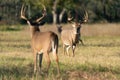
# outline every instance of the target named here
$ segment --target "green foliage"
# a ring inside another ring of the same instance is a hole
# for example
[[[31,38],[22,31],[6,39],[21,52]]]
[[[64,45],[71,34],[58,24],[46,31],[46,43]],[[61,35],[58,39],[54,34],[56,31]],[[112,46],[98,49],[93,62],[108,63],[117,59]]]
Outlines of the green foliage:
[[[57,10],[58,14],[62,11],[63,8],[66,8],[66,14],[69,10],[73,10],[77,8],[78,7],[84,8],[88,11],[89,15],[89,22],[119,22],[120,20],[120,14],[119,16],[120,11],[119,6],[120,8],[120,0],[57,0],[59,1],[57,6]],[[41,4],[44,4],[46,6],[48,14],[48,18],[47,21],[50,22],[52,21],[52,17],[50,16],[52,16],[51,12],[52,14],[52,9],[54,0],[21,0],[23,1],[19,0],[0,0],[0,24],[5,24],[3,23],[10,24],[15,24],[20,22],[21,21],[20,18],[20,10],[23,3],[25,3],[26,4],[28,8],[27,10],[28,18],[31,18],[32,17],[36,19],[35,17],[37,16],[37,17],[41,16],[42,7]],[[68,19],[64,18],[64,22],[66,22],[66,20]],[[65,14],[64,16],[66,16]]]

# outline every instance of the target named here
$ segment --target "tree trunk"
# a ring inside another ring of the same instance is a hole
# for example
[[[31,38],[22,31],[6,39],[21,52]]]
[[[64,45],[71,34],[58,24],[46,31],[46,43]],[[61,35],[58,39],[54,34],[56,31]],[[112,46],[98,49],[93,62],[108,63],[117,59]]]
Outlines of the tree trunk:
[[[53,11],[52,10],[53,18],[53,24],[57,24],[57,14]]]
[[[57,24],[57,13],[56,12],[57,8],[58,0],[55,0],[53,4],[53,8],[52,12],[53,16],[53,24]]]
[[[63,16],[66,10],[64,7],[63,9],[59,16],[59,21],[61,24],[63,17]]]

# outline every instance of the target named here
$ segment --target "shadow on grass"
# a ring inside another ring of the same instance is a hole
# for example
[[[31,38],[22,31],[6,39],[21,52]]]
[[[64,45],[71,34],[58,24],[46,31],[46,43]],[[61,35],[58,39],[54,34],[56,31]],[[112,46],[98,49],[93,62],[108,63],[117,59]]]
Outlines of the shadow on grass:
[[[48,79],[51,80],[55,79],[53,80],[72,80],[70,79],[76,80],[80,79],[84,80],[88,79],[92,77],[94,77],[94,79],[92,80],[97,80],[97,78],[101,79],[102,78],[104,79],[106,76],[105,75],[109,76],[110,74],[110,76],[114,74],[115,77],[115,75],[116,74],[120,74],[120,68],[113,69],[111,68],[105,67],[100,65],[96,65],[88,63],[87,63],[83,65],[79,65],[79,64],[75,66],[67,64],[64,64],[60,63],[60,73],[61,73],[60,77],[57,77],[57,72],[56,65],[51,65],[49,72],[50,73],[46,76],[45,70],[47,69],[43,68],[42,70],[44,74],[42,75],[38,74],[35,76],[34,77],[33,68],[33,64],[31,63],[29,64],[27,64],[23,66],[21,65],[14,65],[0,66],[0,77],[3,76],[7,76],[7,80],[11,80],[10,77],[11,75],[12,77],[12,79],[16,79],[19,80],[24,79],[28,80],[32,78],[33,79],[40,80],[40,79],[44,80]],[[114,77],[111,77],[109,78],[114,78]],[[113,79],[115,80],[117,79]],[[39,79],[36,79],[37,78]]]
[[[90,80],[107,80],[105,79],[112,80],[118,80],[117,77],[117,75],[120,75],[120,67],[113,67],[115,68],[103,66],[95,64],[92,64],[87,62],[86,64],[79,65],[79,64],[75,67],[72,68],[73,65],[68,65],[70,66],[66,65],[63,64],[63,68],[64,67],[67,69],[62,69],[62,73],[63,75],[62,76],[63,80],[87,80],[85,79]]]
[[[9,27],[5,30],[8,31],[20,31],[22,29],[16,28],[11,28]]]
[[[7,27],[3,27],[5,28],[0,28],[0,31],[20,31],[21,29],[22,28],[17,28]]]
[[[34,65],[30,64],[24,66],[20,65],[15,66],[17,65],[6,65],[8,64],[5,65],[0,67],[0,76],[7,76],[7,78],[11,78],[10,77],[11,75],[14,79],[17,78],[19,79],[25,77],[31,77],[33,73],[32,69],[33,71],[33,66]],[[8,80],[10,79],[6,79]]]

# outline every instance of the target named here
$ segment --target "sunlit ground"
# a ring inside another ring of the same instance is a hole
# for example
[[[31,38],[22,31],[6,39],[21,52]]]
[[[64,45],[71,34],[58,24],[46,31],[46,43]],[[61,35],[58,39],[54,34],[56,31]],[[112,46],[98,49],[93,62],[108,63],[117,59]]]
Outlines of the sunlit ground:
[[[57,75],[56,64],[52,56],[52,53],[50,53],[51,60],[51,64],[49,72],[49,73],[46,77],[46,73],[44,73],[46,69],[46,63],[44,59],[43,62],[42,70],[44,74],[42,75],[37,74],[35,77],[33,74],[33,56],[32,51],[30,45],[30,36],[29,27],[21,26],[17,29],[17,24],[15,27],[14,25],[12,30],[7,30],[7,27],[3,32],[1,27],[0,36],[0,80],[28,80],[32,79],[41,80],[57,80],[55,79],[62,80],[119,80],[120,78],[120,29],[120,24],[86,24],[85,26],[84,24],[81,30],[82,40],[84,41],[85,47],[80,44],[78,44],[75,52],[75,57],[70,57],[66,55],[63,55],[62,44],[60,39],[60,41],[58,54],[59,54],[60,67],[61,75],[58,77]],[[55,26],[53,25],[44,25],[46,26],[42,27],[41,31],[45,31],[50,30],[57,32]],[[64,28],[69,28],[72,26],[68,25],[63,25]],[[14,30],[14,26],[16,29]],[[71,54],[71,49],[70,52]]]

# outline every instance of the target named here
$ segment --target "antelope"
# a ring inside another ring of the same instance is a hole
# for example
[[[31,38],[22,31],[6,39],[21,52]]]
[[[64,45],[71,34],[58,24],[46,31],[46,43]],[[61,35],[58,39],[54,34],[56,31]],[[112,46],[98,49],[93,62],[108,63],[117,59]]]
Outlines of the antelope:
[[[69,50],[71,46],[72,50],[72,55],[74,58],[75,47],[76,49],[76,45],[80,40],[83,45],[83,42],[81,38],[80,37],[81,33],[80,35],[81,24],[87,22],[88,18],[88,14],[85,10],[85,13],[83,18],[84,19],[78,22],[77,23],[77,19],[76,22],[72,21],[73,19],[73,17],[68,17],[68,22],[69,20],[72,24],[72,29],[62,29],[62,26],[57,26],[58,30],[58,31],[61,35],[61,39],[63,44],[63,48],[64,54],[65,56],[66,54],[70,56]]]
[[[43,54],[44,56],[44,57],[47,62],[47,74],[50,66],[51,61],[49,55],[49,54],[52,50],[53,54],[53,55],[56,61],[57,65],[57,69],[58,75],[60,71],[59,68],[59,64],[58,53],[57,55],[58,51],[58,43],[59,43],[57,34],[56,34],[53,32],[49,31],[45,32],[41,32],[39,28],[39,26],[43,25],[44,23],[40,21],[43,20],[46,16],[46,9],[44,5],[41,5],[44,7],[43,11],[42,16],[34,21],[33,20],[29,20],[25,15],[25,9],[24,5],[22,5],[21,12],[21,18],[27,21],[28,26],[29,24],[31,35],[31,47],[33,51],[34,59],[34,75],[37,71],[37,69],[40,73],[41,71],[42,64]],[[37,57],[39,60],[39,66],[37,65],[38,63]]]

